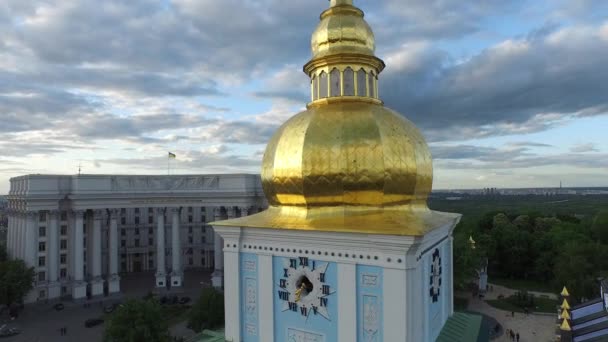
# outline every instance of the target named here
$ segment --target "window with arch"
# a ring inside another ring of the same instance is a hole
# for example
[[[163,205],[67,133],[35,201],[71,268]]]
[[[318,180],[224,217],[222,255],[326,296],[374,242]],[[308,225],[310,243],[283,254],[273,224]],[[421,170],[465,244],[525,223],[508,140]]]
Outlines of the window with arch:
[[[361,68],[361,69],[357,71],[357,96],[367,96],[366,89],[366,83],[367,83],[365,70]]]
[[[318,81],[316,75],[313,75],[312,80],[312,97],[313,101],[318,99]]]
[[[375,80],[374,85],[375,83],[375,92],[376,98],[380,99],[378,91],[379,88],[378,83],[378,75],[376,74],[374,78]]]
[[[343,75],[343,86],[344,96],[353,96],[355,95],[354,82],[354,71],[349,67],[348,67],[344,70]]]
[[[375,98],[375,91],[374,80],[375,76],[373,72],[369,74],[368,81],[368,85],[369,97]]]
[[[331,97],[340,96],[341,94],[340,75],[340,71],[336,68],[334,68],[330,73],[330,95]]]
[[[324,98],[328,97],[328,77],[326,72],[324,71],[323,70],[319,76],[319,98]]]

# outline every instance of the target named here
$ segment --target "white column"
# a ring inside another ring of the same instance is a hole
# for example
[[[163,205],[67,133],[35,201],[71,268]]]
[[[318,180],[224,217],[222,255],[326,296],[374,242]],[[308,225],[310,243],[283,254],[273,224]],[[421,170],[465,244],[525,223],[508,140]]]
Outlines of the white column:
[[[220,235],[216,232],[214,227],[214,271],[212,275],[212,286],[216,288],[224,288],[224,277],[223,270],[224,266],[223,253],[223,240]],[[214,221],[218,221],[221,220],[221,207],[214,207]]]
[[[172,220],[172,262],[171,285],[173,287],[178,287],[182,286],[182,277],[183,275],[181,267],[181,259],[182,255],[181,248],[180,232],[179,215],[179,208],[171,208]]]
[[[225,298],[225,339],[228,341],[241,341],[240,334],[240,293],[239,286],[240,282],[239,265],[239,254],[235,251],[227,251],[225,257],[225,263],[226,267],[229,271],[225,273],[225,289],[224,293],[228,294]],[[267,320],[267,317],[262,317],[259,311],[260,321]]]
[[[275,341],[274,334],[274,319],[267,319],[267,317],[273,317],[274,313],[274,295],[273,272],[272,255],[258,255],[258,262],[259,266],[258,271],[258,278],[259,298],[258,303],[259,307],[258,316],[259,327],[258,328],[260,341]]]
[[[92,268],[91,295],[94,296],[98,296],[103,295],[103,280],[101,276],[101,229],[102,221],[104,217],[104,212],[101,210],[94,210],[92,237],[89,237],[91,243],[92,253]]]
[[[25,258],[24,254],[25,250],[24,246],[25,224],[25,212],[20,212],[18,220],[18,237],[17,241],[18,241],[17,245],[18,245],[17,249],[18,253],[17,254],[19,259],[24,260]]]
[[[398,269],[384,268],[383,273],[383,313],[384,341],[406,342],[407,336],[407,331],[406,326],[408,310],[407,311],[406,290],[406,275],[405,270]],[[422,308],[415,308],[417,314],[423,314]],[[419,329],[422,327],[410,327],[410,329]]]
[[[156,211],[157,228],[156,235],[157,254],[156,267],[156,287],[162,288],[166,287],[166,274],[165,251],[165,225],[164,218],[165,208],[157,208]]]
[[[58,223],[60,212],[59,210],[50,210],[47,215],[47,231],[48,265],[48,282],[49,280],[48,298],[51,299],[57,298],[61,296],[60,287],[60,283],[58,282],[59,266],[60,255],[59,250],[59,234]]]
[[[73,266],[74,264],[72,297],[75,299],[82,299],[86,297],[86,283],[84,280],[84,272],[83,268],[84,256],[84,251],[83,240],[84,236],[83,232],[84,222],[84,210],[74,210],[74,227],[73,234],[74,238],[73,245],[74,250],[73,255]]]
[[[110,213],[109,241],[109,267],[108,288],[108,292],[111,294],[120,292],[120,278],[118,272],[118,242],[117,219],[119,213],[118,209],[110,209],[109,213]]]
[[[8,214],[8,218],[7,239],[6,246],[7,256],[12,257],[13,246],[12,242],[13,231],[12,226],[14,221],[13,216],[13,212],[9,209]]]
[[[25,261],[28,266],[33,267],[37,267],[37,257],[38,235],[36,231],[36,219],[38,216],[38,211],[28,211],[26,215],[26,231],[25,242]]]
[[[338,311],[341,313],[350,313],[348,314],[340,314],[338,317],[338,342],[346,342],[357,341],[357,299],[356,286],[357,282],[356,275],[356,264],[351,264],[339,263],[337,271],[338,284],[343,284],[337,292],[337,297]]]
[[[240,216],[242,217],[249,216],[249,213],[250,207],[241,207],[239,208],[240,210]]]

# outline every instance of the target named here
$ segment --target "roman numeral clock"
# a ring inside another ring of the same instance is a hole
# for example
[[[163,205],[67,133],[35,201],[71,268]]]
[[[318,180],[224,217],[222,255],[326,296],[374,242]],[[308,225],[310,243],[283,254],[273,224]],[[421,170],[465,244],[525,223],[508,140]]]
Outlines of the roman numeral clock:
[[[277,299],[282,302],[282,312],[299,314],[306,320],[312,317],[317,317],[331,320],[328,307],[335,291],[332,285],[327,282],[326,273],[330,263],[311,260],[307,257],[299,257],[295,258],[283,258],[283,268],[275,271],[277,272],[278,286]]]

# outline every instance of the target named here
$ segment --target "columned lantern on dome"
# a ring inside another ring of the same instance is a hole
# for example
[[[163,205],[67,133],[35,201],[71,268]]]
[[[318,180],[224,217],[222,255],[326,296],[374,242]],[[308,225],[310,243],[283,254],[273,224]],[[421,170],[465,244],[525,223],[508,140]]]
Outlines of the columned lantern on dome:
[[[428,146],[419,130],[404,116],[384,106],[378,90],[385,63],[375,55],[374,34],[364,18],[364,13],[349,0],[331,0],[329,8],[323,12],[311,40],[312,58],[303,68],[309,77],[311,98],[306,110],[293,116],[278,129],[268,144],[262,161],[262,183],[269,205],[267,210],[250,216],[211,223],[223,239],[226,310],[226,339],[236,341],[314,341],[319,342],[348,341],[435,341],[453,311],[452,268],[452,232],[461,215],[434,211],[428,208],[427,199],[432,187],[432,161]]]

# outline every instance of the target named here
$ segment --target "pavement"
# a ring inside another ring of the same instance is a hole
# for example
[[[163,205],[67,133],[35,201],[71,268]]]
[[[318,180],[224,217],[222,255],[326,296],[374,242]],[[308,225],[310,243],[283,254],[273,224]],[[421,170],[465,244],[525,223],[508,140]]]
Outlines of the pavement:
[[[22,331],[19,335],[1,339],[7,342],[83,342],[102,342],[104,328],[103,324],[90,328],[84,326],[85,320],[92,318],[99,318],[103,316],[103,306],[117,300],[117,299],[102,298],[92,301],[86,306],[82,303],[77,304],[69,301],[63,301],[65,308],[58,312],[52,307],[56,302],[47,304],[41,303],[28,305],[19,313],[19,317],[13,321],[6,322],[2,319],[2,323],[7,323],[9,327],[17,327]],[[139,298],[154,290],[154,273],[132,273],[124,276],[121,280],[121,287],[123,291],[123,298]],[[169,293],[181,296],[187,296],[191,298],[191,303],[197,299],[203,286],[201,282],[210,284],[210,271],[185,271],[184,287]],[[188,336],[194,334],[183,324],[178,324],[170,329],[171,333]],[[64,337],[60,335],[60,327],[67,327],[67,333]]]
[[[497,322],[501,324],[504,333],[493,341],[512,341],[506,333],[509,329],[520,334],[520,342],[555,342],[556,315],[538,314],[532,314],[526,315],[522,313],[514,313],[513,317],[511,312],[498,309],[491,306],[476,296],[471,296],[471,294],[460,293],[459,296],[468,296],[469,299],[468,310],[485,314],[494,318]],[[517,291],[493,284],[493,291],[488,291],[485,295],[485,299],[495,299],[500,295],[509,296]],[[548,295],[550,294],[538,293],[538,295]]]

